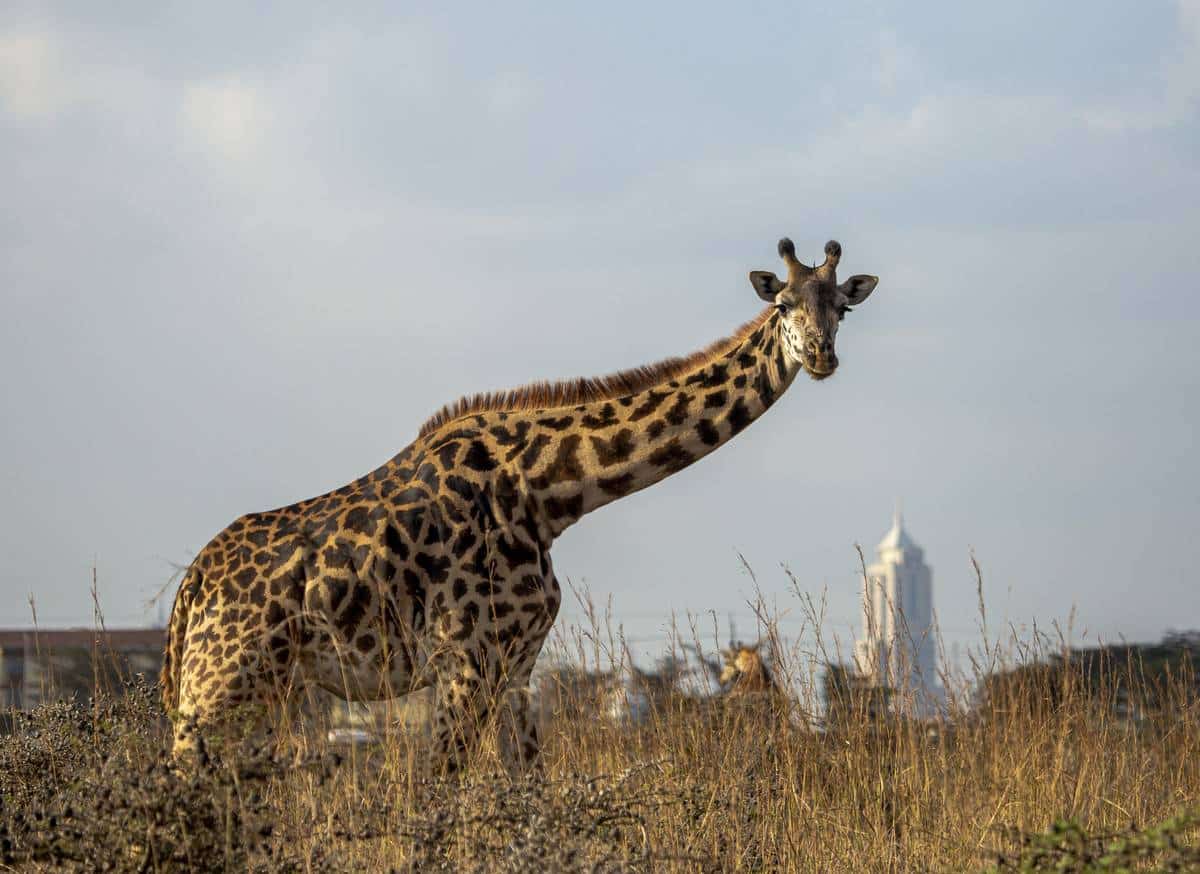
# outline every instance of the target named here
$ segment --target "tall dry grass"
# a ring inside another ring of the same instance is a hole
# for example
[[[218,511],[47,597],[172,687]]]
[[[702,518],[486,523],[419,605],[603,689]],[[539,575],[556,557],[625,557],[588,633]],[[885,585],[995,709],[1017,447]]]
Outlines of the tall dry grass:
[[[0,739],[0,863],[26,869],[384,871],[821,871],[1134,870],[1200,870],[1192,817],[1200,810],[1200,705],[1190,668],[1151,678],[1137,662],[1116,660],[1080,671],[1060,642],[1040,638],[980,642],[970,685],[952,688],[945,713],[931,721],[906,718],[904,689],[897,694],[897,713],[881,714],[870,695],[835,701],[830,715],[820,699],[823,665],[838,655],[823,637],[820,604],[804,600],[810,621],[801,641],[786,645],[763,610],[764,633],[775,638],[775,674],[786,695],[723,701],[680,693],[661,696],[643,723],[629,726],[605,717],[609,705],[599,686],[568,689],[544,699],[544,776],[524,781],[506,778],[486,744],[465,780],[442,781],[426,774],[427,737],[384,717],[376,745],[331,749],[321,719],[275,726],[289,753],[282,758],[218,756],[190,773],[173,773],[162,756],[167,734],[150,690],[136,686],[126,697],[48,706],[21,718],[13,735]],[[626,659],[619,634],[593,609],[588,626],[560,636],[547,660],[589,671],[618,671]],[[687,623],[680,644],[707,636]]]

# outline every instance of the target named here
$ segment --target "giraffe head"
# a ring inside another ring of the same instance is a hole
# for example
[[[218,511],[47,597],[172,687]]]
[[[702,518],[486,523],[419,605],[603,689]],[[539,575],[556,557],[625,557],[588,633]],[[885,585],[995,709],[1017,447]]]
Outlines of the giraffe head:
[[[724,663],[718,682],[723,688],[740,688],[744,690],[761,690],[769,687],[773,684],[760,652],[762,640],[751,645],[734,644],[728,649],[722,651]]]
[[[778,251],[788,268],[787,280],[783,281],[770,271],[751,271],[750,280],[759,296],[776,306],[782,314],[785,344],[790,354],[797,358],[812,378],[820,380],[832,375],[839,364],[834,347],[839,324],[851,307],[864,301],[876,287],[879,278],[868,275],[854,275],[839,285],[836,278],[836,269],[842,254],[840,243],[830,240],[825,247],[825,262],[816,268],[809,267],[797,259],[794,245],[789,238],[779,240]]]

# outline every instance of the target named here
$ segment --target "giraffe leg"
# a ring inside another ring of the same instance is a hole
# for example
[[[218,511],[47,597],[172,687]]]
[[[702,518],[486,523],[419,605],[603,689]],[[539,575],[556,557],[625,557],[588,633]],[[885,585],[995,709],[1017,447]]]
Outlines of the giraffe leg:
[[[177,713],[172,716],[172,744],[170,752],[172,762],[177,766],[198,761],[203,764],[205,753],[199,731],[199,724],[193,709],[187,706],[181,701]]]
[[[506,771],[512,775],[542,772],[539,737],[529,689],[523,687],[510,689],[505,693],[497,724],[499,754]]]
[[[517,651],[516,662],[511,669],[498,722],[498,748],[503,765],[509,774],[542,773],[543,769],[540,753],[540,742],[536,716],[533,709],[529,683],[534,666],[557,613],[560,596],[560,589],[552,571],[548,571],[543,582],[539,610],[530,611],[529,638]]]
[[[434,771],[450,775],[457,774],[463,770],[477,745],[479,734],[491,711],[487,686],[477,670],[465,660],[452,676],[439,679],[434,725]]]
[[[208,754],[222,749],[236,756],[259,750],[271,733],[272,723],[287,720],[293,709],[294,677],[283,663],[291,659],[288,653],[277,662],[252,639],[226,657],[220,646],[208,646],[206,638],[189,641],[181,673],[179,706],[173,729],[172,757],[177,762],[206,758]]]
[[[269,733],[265,707],[237,696],[221,695],[218,689],[215,694],[186,708],[181,700],[180,711],[173,724],[173,740],[170,757],[179,765],[199,764],[206,766],[215,754],[221,757],[232,754],[235,758],[251,750],[258,749]]]

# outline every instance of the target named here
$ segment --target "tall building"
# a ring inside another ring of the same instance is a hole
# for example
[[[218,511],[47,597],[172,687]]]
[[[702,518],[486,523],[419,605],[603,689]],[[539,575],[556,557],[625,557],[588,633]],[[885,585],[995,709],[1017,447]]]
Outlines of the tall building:
[[[901,701],[907,696],[916,703],[918,711],[926,712],[942,699],[936,659],[936,630],[934,626],[931,570],[924,560],[923,551],[909,536],[897,510],[891,528],[877,547],[877,561],[869,566],[864,580],[862,637],[855,646],[855,657],[859,674],[870,683],[895,689]]]

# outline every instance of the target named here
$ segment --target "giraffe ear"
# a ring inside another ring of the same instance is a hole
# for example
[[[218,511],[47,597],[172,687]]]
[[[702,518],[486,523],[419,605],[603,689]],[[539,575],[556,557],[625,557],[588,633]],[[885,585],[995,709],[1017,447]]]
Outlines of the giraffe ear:
[[[778,294],[785,286],[774,273],[767,271],[752,271],[749,275],[750,282],[761,299],[774,303]]]
[[[867,275],[854,275],[838,286],[838,291],[845,295],[849,305],[856,305],[864,301],[874,290],[878,282],[878,277]]]

